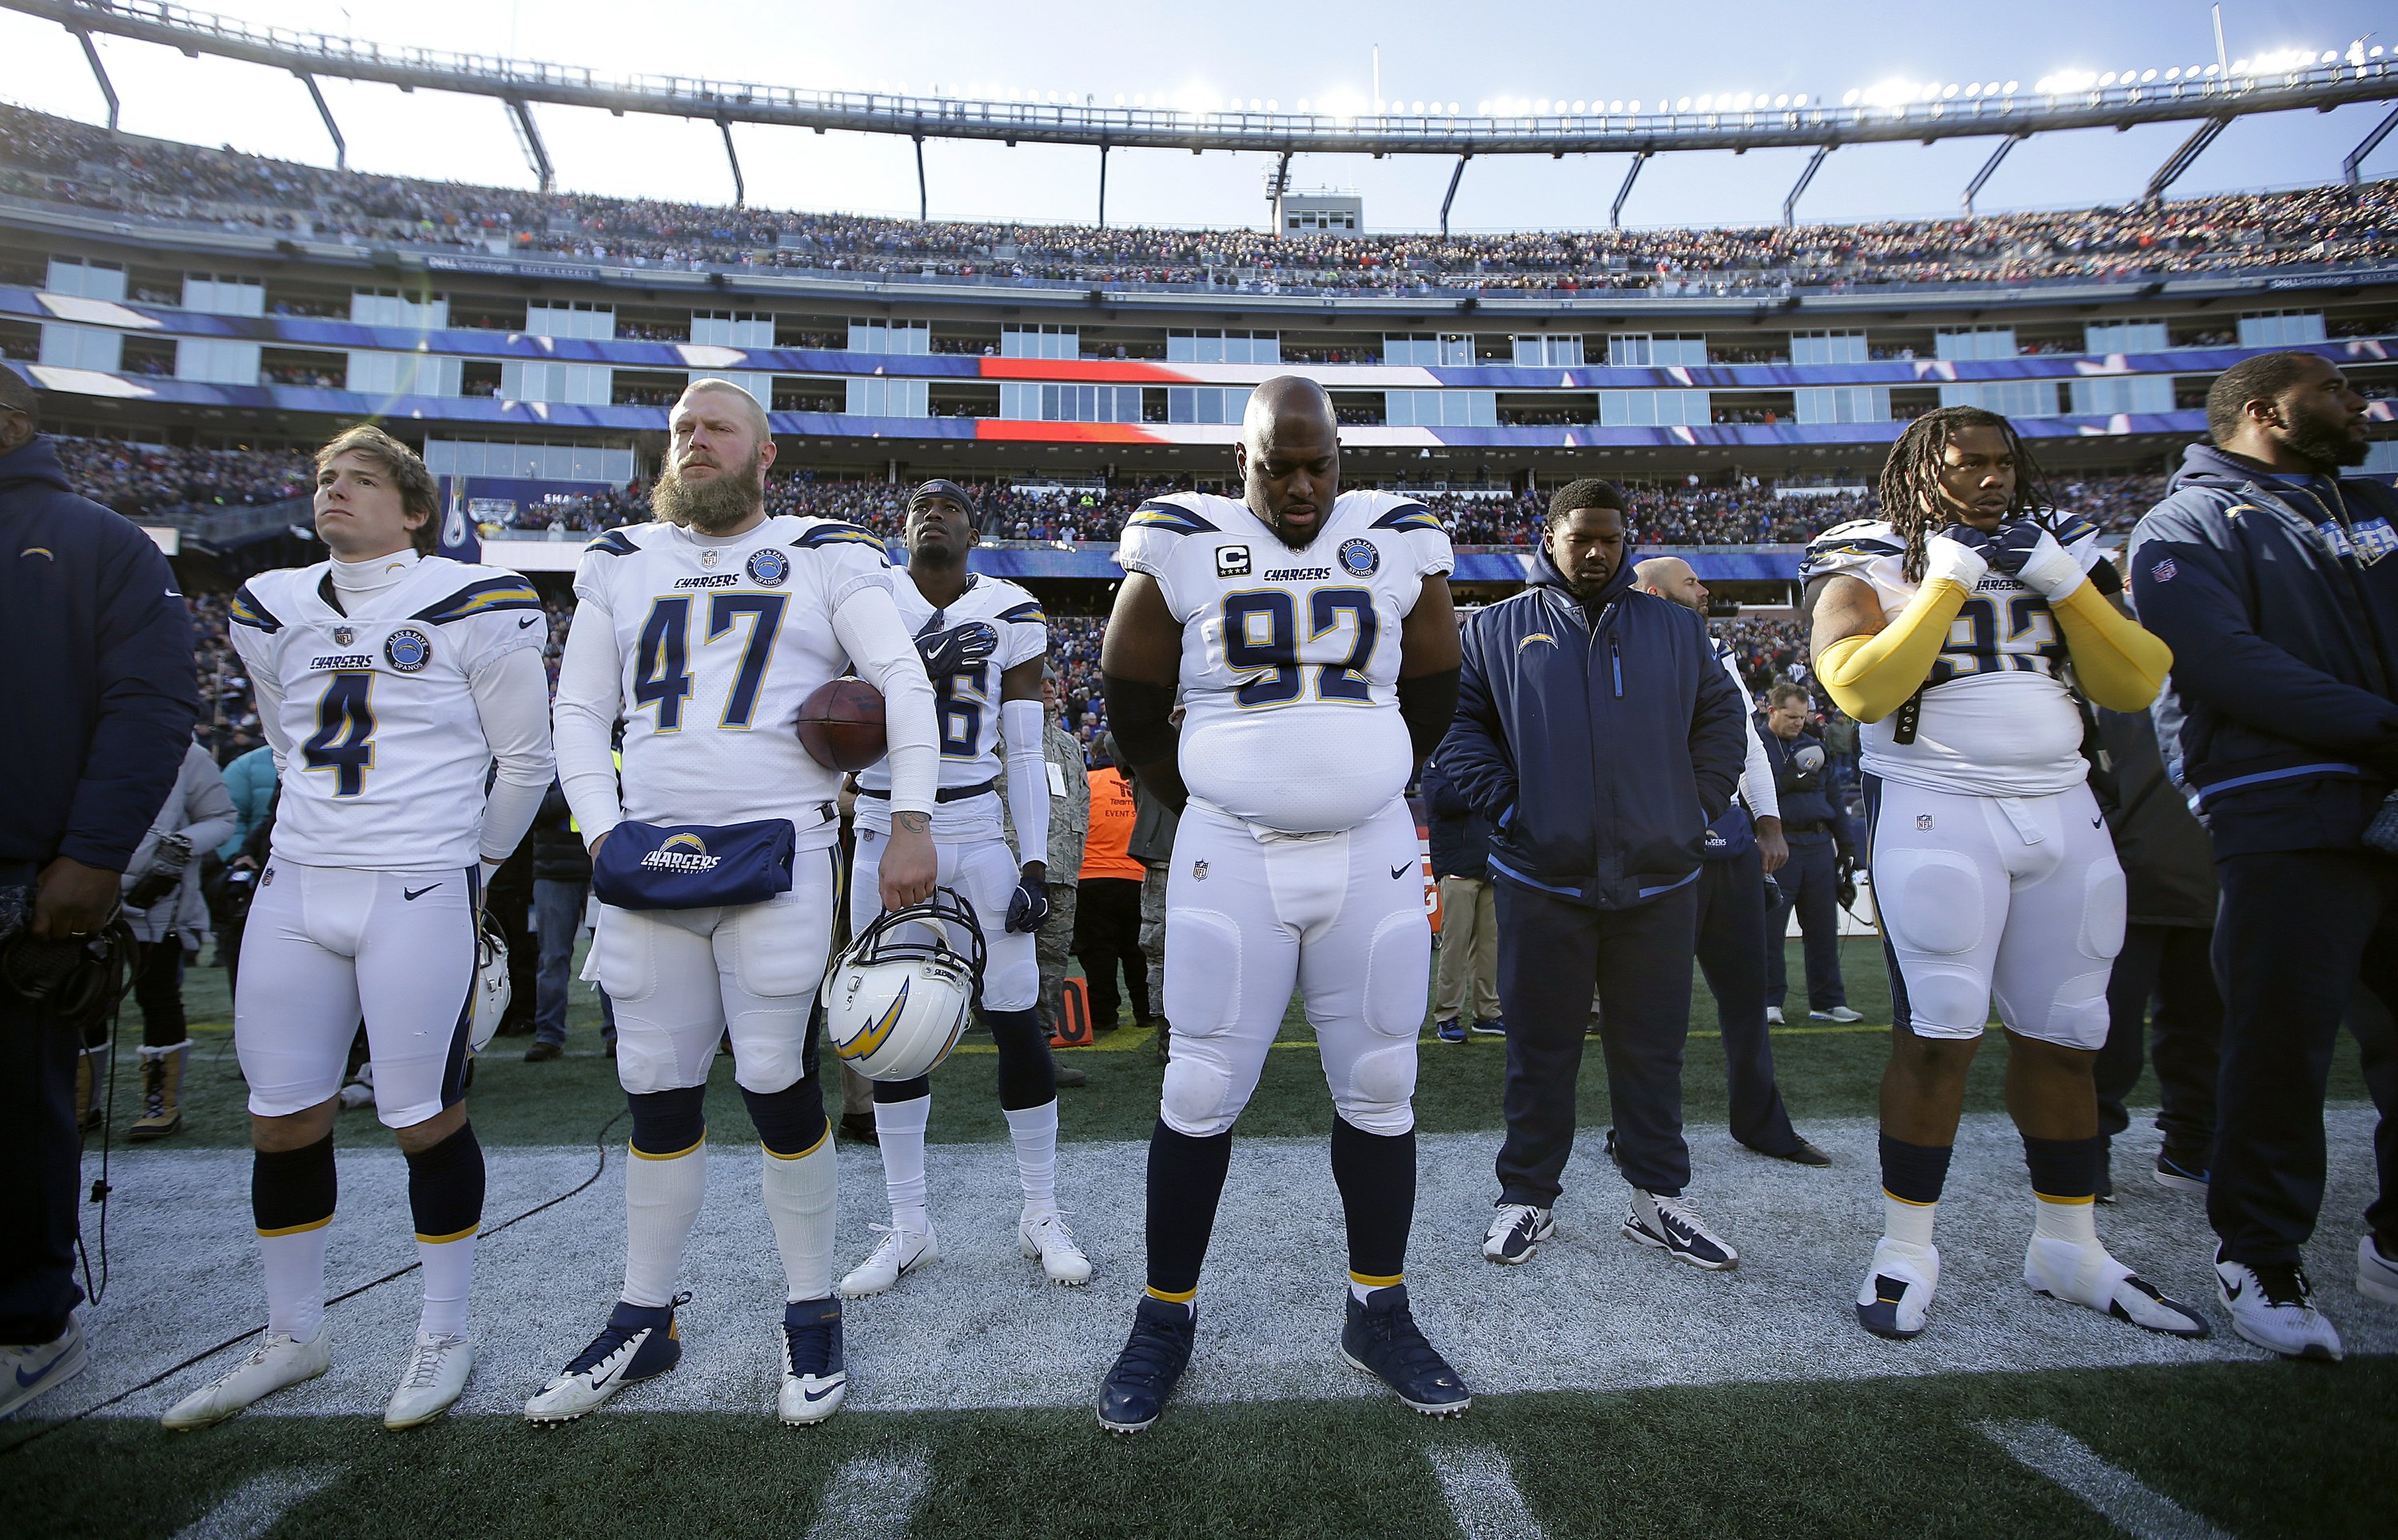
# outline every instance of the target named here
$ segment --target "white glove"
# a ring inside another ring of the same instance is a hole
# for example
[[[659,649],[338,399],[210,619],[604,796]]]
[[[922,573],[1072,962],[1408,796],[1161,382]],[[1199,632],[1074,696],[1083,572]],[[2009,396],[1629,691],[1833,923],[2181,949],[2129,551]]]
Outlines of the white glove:
[[[1924,583],[1944,580],[1957,583],[1970,595],[1989,568],[1985,553],[1989,536],[1966,525],[1951,525],[1929,538],[1925,546]]]
[[[1992,564],[2014,576],[2021,583],[2053,601],[2066,596],[2088,580],[2080,563],[2047,530],[2028,523],[2013,523],[2002,529],[1991,553]]]

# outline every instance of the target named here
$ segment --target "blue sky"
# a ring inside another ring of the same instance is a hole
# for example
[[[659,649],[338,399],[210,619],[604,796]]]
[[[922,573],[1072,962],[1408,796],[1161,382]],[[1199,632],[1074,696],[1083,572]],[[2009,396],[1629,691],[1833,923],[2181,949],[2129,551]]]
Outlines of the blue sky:
[[[601,0],[216,0],[244,20],[350,32],[377,41],[544,59],[613,74],[668,73],[815,87],[1001,87],[1094,97],[1191,91],[1279,100],[1370,94],[1376,45],[1385,99],[1476,100],[1498,96],[1656,98],[1719,92],[1803,92],[1829,100],[1884,80],[2032,80],[2054,71],[2189,66],[2215,57],[2208,6],[2189,0],[2023,1],[1980,8],[1947,3],[1816,5],[1284,4],[1219,0],[1206,7],[1015,3],[797,4],[788,0],[688,0],[640,7]],[[300,82],[273,71],[101,37],[129,130],[330,165],[331,148]],[[358,168],[513,185],[532,181],[496,101],[325,81]],[[565,190],[728,203],[733,190],[715,126],[540,106],[536,113]],[[912,148],[905,139],[735,127],[753,205],[912,216],[917,204]],[[934,217],[1088,221],[1096,214],[1097,154],[1088,150],[927,142],[925,154]],[[1978,200],[1984,210],[2129,201],[2189,131],[2188,124],[2039,137],[2016,148]],[[2324,181],[2388,109],[2369,103],[2236,122],[2175,187],[2176,195]],[[1260,225],[1267,155],[1120,151],[1110,158],[1110,223]],[[1830,156],[1800,206],[1802,219],[1847,220],[1950,213],[1990,144],[1851,146]],[[1451,219],[1458,230],[1604,225],[1625,156],[1478,158],[1466,171]],[[1809,152],[1662,156],[1645,170],[1623,217],[1634,225],[1770,223]],[[2340,51],[2360,35],[2398,47],[2398,16],[2371,3],[2228,0],[2223,12],[2230,58],[2295,47]],[[105,112],[74,41],[58,27],[0,11],[0,97],[96,123]],[[1294,166],[1296,183],[1361,191],[1371,228],[1431,228],[1453,161],[1308,156]],[[2366,163],[2367,174],[2398,175],[2398,134]]]

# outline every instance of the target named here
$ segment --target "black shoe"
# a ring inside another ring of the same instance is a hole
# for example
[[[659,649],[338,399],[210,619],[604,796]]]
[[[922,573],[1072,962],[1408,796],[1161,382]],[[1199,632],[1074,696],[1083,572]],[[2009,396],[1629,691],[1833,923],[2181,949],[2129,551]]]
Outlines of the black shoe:
[[[2170,1189],[2204,1195],[2209,1185],[2208,1154],[2204,1148],[2184,1149],[2168,1145],[2159,1154],[2154,1167],[2155,1179],[2158,1184]]]
[[[1060,1065],[1054,1067],[1055,1084],[1060,1088],[1077,1088],[1086,1086],[1088,1082],[1087,1073],[1079,1067]]]
[[[1373,1290],[1364,1303],[1350,1293],[1340,1349],[1347,1362],[1380,1378],[1412,1409],[1430,1417],[1463,1413],[1471,1399],[1458,1374],[1427,1341],[1412,1319],[1404,1283]]]
[[[1828,1167],[1833,1163],[1831,1158],[1818,1146],[1801,1137],[1795,1147],[1786,1151],[1763,1152],[1771,1158],[1807,1167]]]
[[[530,1063],[546,1062],[563,1056],[562,1044],[547,1040],[536,1040],[523,1054],[524,1061]]]
[[[1145,1293],[1137,1306],[1135,1324],[1126,1344],[1102,1383],[1098,1407],[1098,1425],[1111,1433],[1131,1434],[1144,1430],[1156,1422],[1189,1360],[1195,1335],[1195,1310],[1192,1306],[1161,1300]]]
[[[879,1135],[873,1114],[868,1113],[842,1114],[838,1125],[839,1138],[850,1142],[879,1145]]]

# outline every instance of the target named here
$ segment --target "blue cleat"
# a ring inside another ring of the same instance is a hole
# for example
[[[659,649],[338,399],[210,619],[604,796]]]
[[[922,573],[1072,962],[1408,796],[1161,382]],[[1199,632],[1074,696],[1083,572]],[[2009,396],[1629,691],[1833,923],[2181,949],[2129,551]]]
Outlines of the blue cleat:
[[[1435,1035],[1440,1041],[1448,1043],[1462,1043],[1467,1040],[1467,1032],[1456,1018],[1448,1018],[1438,1021],[1435,1025]]]
[[[1476,1019],[1472,1024],[1470,1031],[1481,1035],[1505,1036],[1505,1024],[1503,1017],[1494,1017],[1487,1020]]]
[[[1138,1305],[1132,1333],[1102,1383],[1098,1408],[1098,1424],[1110,1432],[1128,1435],[1143,1431],[1156,1422],[1190,1359],[1195,1335],[1195,1309],[1188,1305],[1161,1300],[1145,1293]]]
[[[675,1307],[691,1297],[686,1292],[666,1306],[647,1307],[618,1301],[605,1327],[587,1347],[525,1405],[525,1417],[538,1425],[572,1421],[597,1410],[621,1387],[666,1373],[679,1363],[681,1348],[674,1318]]]
[[[1463,1413],[1471,1399],[1458,1374],[1427,1341],[1412,1319],[1404,1283],[1373,1290],[1365,1303],[1349,1294],[1340,1346],[1342,1356],[1352,1366],[1378,1376],[1412,1409],[1430,1417]]]

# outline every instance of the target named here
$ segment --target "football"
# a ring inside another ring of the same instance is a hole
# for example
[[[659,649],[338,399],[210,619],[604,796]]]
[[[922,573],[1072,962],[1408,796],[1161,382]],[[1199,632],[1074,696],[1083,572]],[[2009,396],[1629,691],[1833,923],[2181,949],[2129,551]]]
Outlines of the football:
[[[884,756],[886,742],[883,697],[870,685],[853,676],[832,679],[811,693],[802,703],[796,727],[800,741],[810,756],[828,768],[851,772],[870,766]]]

